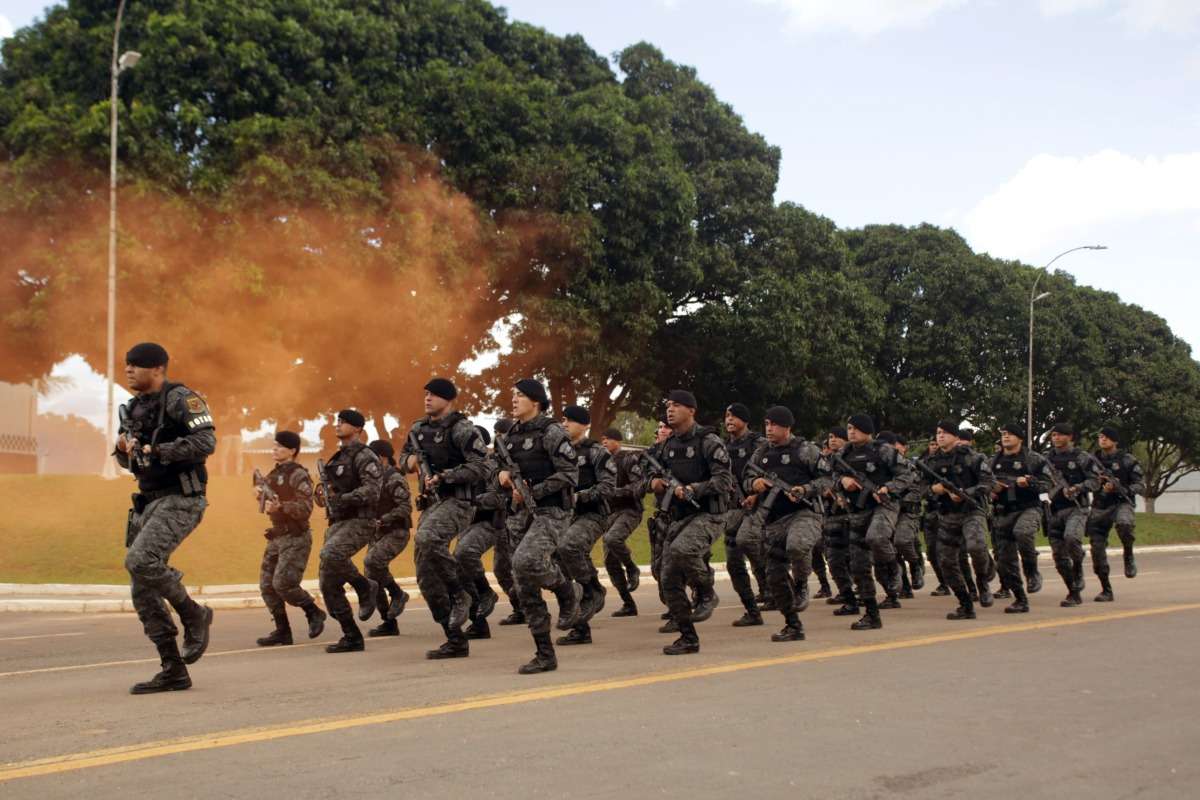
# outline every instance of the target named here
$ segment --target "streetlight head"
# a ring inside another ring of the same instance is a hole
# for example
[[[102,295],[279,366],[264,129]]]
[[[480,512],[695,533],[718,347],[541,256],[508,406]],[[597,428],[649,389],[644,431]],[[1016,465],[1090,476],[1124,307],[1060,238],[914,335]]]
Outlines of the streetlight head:
[[[1088,249],[1095,250],[1104,250],[1109,249],[1104,245],[1093,245],[1088,247]]]
[[[1052,293],[1048,291],[1040,294],[1035,297],[1032,301],[1035,303],[1049,296]]]
[[[141,55],[138,51],[127,51],[120,56],[118,62],[118,66],[121,71],[132,68],[140,61]]]

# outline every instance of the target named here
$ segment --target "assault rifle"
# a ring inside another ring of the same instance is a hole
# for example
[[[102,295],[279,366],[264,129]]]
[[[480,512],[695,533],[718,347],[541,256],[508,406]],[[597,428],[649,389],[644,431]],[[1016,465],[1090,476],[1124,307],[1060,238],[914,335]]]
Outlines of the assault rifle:
[[[327,521],[332,522],[332,514],[331,507],[334,501],[330,489],[327,477],[327,470],[326,463],[321,459],[317,459],[316,463],[316,467],[318,478],[318,485],[325,510]]]
[[[278,502],[278,495],[270,486],[265,476],[256,468],[253,473],[253,482],[254,486],[260,489],[259,500],[259,513],[265,513],[267,502]]]
[[[519,466],[512,457],[508,449],[503,435],[497,435],[494,441],[494,452],[500,460],[503,467],[509,474],[512,486],[516,493],[521,496],[523,504],[528,508],[533,509],[534,501],[531,488],[522,475]],[[518,510],[514,502],[513,511]]]
[[[1103,463],[1094,454],[1085,451],[1097,473],[1104,483],[1112,483],[1116,488],[1116,493],[1120,500],[1127,502],[1136,507],[1136,499],[1131,490],[1120,481],[1114,473],[1106,468]]]
[[[670,510],[671,503],[675,496],[676,489],[684,487],[684,496],[687,501],[698,509],[702,507],[697,501],[692,490],[684,485],[664,467],[662,463],[656,458],[650,450],[645,450],[643,455],[654,470],[661,475],[661,479],[668,483],[668,489],[663,498],[662,509],[665,513]]]
[[[420,447],[414,431],[410,430],[407,441],[412,449],[412,454],[416,457],[418,465],[419,486],[420,492],[416,500],[417,508],[423,510],[435,505],[440,499],[440,495],[429,485],[436,473],[434,471],[429,461],[428,456]]]
[[[868,496],[872,496],[883,505],[887,504],[879,500],[877,493],[880,487],[863,473],[857,470],[847,462],[839,453],[835,452],[831,456],[834,463],[848,473],[862,488],[859,493],[855,505],[860,511],[865,507]]]
[[[962,498],[965,503],[974,511],[985,511],[984,507],[978,502],[968,495],[965,491],[950,480],[938,473],[921,460],[915,460],[914,463],[931,477],[933,484],[941,484],[952,494]]]
[[[1061,496],[1068,499],[1077,507],[1081,508],[1083,507],[1077,495],[1068,495],[1066,491],[1069,487],[1062,475],[1052,464],[1047,463],[1047,471],[1051,478],[1054,488],[1049,497],[1051,504],[1056,496]]]

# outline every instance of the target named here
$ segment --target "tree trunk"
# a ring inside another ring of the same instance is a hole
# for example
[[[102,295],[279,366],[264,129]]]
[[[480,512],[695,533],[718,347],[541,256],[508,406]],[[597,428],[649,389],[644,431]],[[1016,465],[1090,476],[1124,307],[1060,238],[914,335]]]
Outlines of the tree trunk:
[[[1148,495],[1144,495],[1144,509],[1146,514],[1154,514],[1155,512],[1156,497]]]

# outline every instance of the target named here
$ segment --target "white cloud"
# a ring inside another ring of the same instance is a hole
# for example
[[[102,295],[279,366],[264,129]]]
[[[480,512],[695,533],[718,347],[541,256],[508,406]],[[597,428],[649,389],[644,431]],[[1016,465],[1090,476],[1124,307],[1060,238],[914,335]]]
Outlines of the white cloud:
[[[1109,223],[1200,212],[1200,152],[1138,158],[1109,149],[1083,157],[1039,155],[1029,160],[1019,172],[976,205],[965,217],[964,232],[977,247],[998,253],[1033,253],[1062,234]]]
[[[965,5],[969,0],[757,0],[757,2],[778,6],[786,11],[789,28],[802,33],[813,33],[833,30],[850,32],[862,36],[871,36],[888,29],[917,27],[927,22],[937,14]]]
[[[8,38],[13,34],[14,28],[10,20],[5,16],[0,14],[0,39]]]
[[[1113,17],[1138,32],[1162,31],[1176,33],[1192,31],[1200,20],[1200,3],[1195,0],[1039,0],[1040,11],[1047,16],[1061,16],[1096,9],[1114,9]]]

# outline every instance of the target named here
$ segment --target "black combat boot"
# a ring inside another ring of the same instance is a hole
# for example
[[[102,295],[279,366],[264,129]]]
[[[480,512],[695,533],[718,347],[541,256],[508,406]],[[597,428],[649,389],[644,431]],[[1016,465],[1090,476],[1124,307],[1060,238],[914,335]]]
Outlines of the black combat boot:
[[[669,609],[660,614],[660,620],[668,620],[672,619],[672,615]]]
[[[1041,573],[1036,568],[1026,572],[1027,594],[1034,594],[1040,592],[1043,586],[1043,579]]]
[[[535,674],[557,670],[557,662],[555,653],[549,633],[534,633],[533,637],[536,645],[536,651],[533,659],[518,669],[518,674]]]
[[[925,586],[924,574],[925,573],[923,559],[918,552],[918,559],[910,565],[912,574],[911,583],[913,591],[921,590]]]
[[[680,637],[673,643],[664,647],[662,652],[666,655],[677,655],[698,653],[700,649],[699,639],[694,626],[691,622],[686,621],[680,625]]]
[[[969,593],[965,591],[956,594],[959,600],[959,607],[945,616],[949,620],[968,620],[977,618],[973,605],[973,601]]]
[[[469,643],[463,632],[457,627],[451,625],[447,622],[443,622],[442,626],[448,640],[437,648],[426,652],[426,658],[432,660],[469,657]]]
[[[156,643],[156,647],[160,656],[161,671],[148,681],[136,683],[130,689],[131,694],[146,694],[190,689],[192,685],[191,680],[180,654],[176,641],[172,639]]]
[[[1014,602],[1005,608],[1005,613],[1012,614],[1029,612],[1028,597],[1023,587],[1018,584],[1013,585],[1012,591],[1014,596]]]
[[[732,623],[732,627],[741,627],[760,626],[764,624],[763,618],[761,613],[756,608],[752,609],[747,609],[743,615]]]
[[[447,623],[451,629],[459,629],[465,624],[469,616],[471,604],[471,596],[457,584],[447,586],[449,600],[451,604]]]
[[[634,617],[638,616],[638,608],[632,597],[628,597],[624,601],[621,607],[612,613],[611,616],[616,618],[629,617]]]
[[[189,619],[181,619],[184,623],[183,648],[182,659],[185,664],[193,664],[201,658],[209,644],[211,626],[214,614],[212,609],[206,606],[200,606],[193,603],[195,610]]]
[[[289,645],[293,645],[293,638],[289,622],[287,618],[286,612],[274,617],[275,625],[275,629],[267,635],[256,640],[256,644],[261,647]]]
[[[1096,575],[1101,584],[1102,589],[1100,593],[1095,596],[1094,602],[1114,602],[1114,596],[1108,572]]]
[[[486,618],[481,617],[472,621],[464,632],[465,637],[469,640],[484,639],[491,639],[490,626]]]
[[[476,587],[479,598],[473,619],[486,619],[494,610],[500,596],[489,586],[485,577],[480,577],[476,582]]]
[[[844,593],[840,591],[836,594],[826,600],[827,605],[844,605],[847,600],[847,596],[853,593]]]
[[[793,610],[799,613],[803,613],[810,606],[810,601],[807,580],[797,582],[794,588],[794,595]]]
[[[632,593],[636,591],[640,585],[641,569],[631,558],[625,565],[627,580],[627,587],[629,592]]]
[[[901,577],[901,589],[899,595],[899,599],[913,599],[914,597],[912,585],[908,575],[908,571],[902,562],[900,571]]]
[[[994,600],[1011,599],[1013,596],[1004,577],[1000,575],[1000,589],[993,593],[992,596]]]
[[[385,614],[386,619],[395,621],[402,614],[410,597],[398,584],[393,584],[393,587],[389,587],[390,600],[387,608]]]
[[[584,591],[588,599],[580,602],[581,612],[581,622],[586,622],[603,610],[606,599],[606,588],[601,584],[598,575],[593,577]]]
[[[982,579],[978,579],[978,596],[980,605],[985,608],[991,607],[994,603],[994,599],[988,581]]]
[[[310,600],[303,608],[308,624],[308,635],[310,639],[319,637],[323,631],[327,617],[326,613],[318,607]]]
[[[719,604],[719,598],[715,591],[715,587],[709,586],[704,591],[698,598],[691,616],[691,622],[696,623],[703,622],[709,619]]]
[[[1085,587],[1084,570],[1083,560],[1081,559],[1074,563],[1074,585],[1076,593],[1082,593]]]
[[[384,619],[379,625],[373,628],[369,629],[367,635],[372,638],[397,636],[399,635],[398,622],[393,619]]]
[[[1124,551],[1123,555],[1124,561],[1124,574],[1127,579],[1135,578],[1138,574],[1138,570],[1134,554],[1132,542],[1123,544]]]
[[[366,621],[374,614],[377,609],[380,586],[376,581],[365,578],[362,582],[356,581],[354,582],[359,604],[358,617],[360,621]]]
[[[560,637],[556,640],[556,644],[564,646],[576,645],[591,644],[592,640],[590,632],[590,627],[584,623],[572,629],[567,635]]]
[[[518,605],[514,605],[512,612],[497,623],[502,626],[517,625],[522,625],[526,624],[526,619],[523,613],[520,609]]]
[[[802,641],[805,639],[805,635],[802,624],[799,618],[796,614],[792,614],[785,617],[785,627],[771,637],[771,642],[781,642]]]
[[[1076,588],[1076,584],[1071,568],[1059,568],[1058,571],[1064,582],[1068,590],[1068,594],[1060,603],[1060,607],[1071,607],[1080,605],[1082,601],[1079,590]]]
[[[559,610],[556,626],[559,630],[567,631],[574,627],[580,621],[580,601],[579,596],[576,592],[575,583],[570,580],[565,580],[552,591],[558,600]]]
[[[880,609],[900,609],[902,606],[896,594],[888,593],[883,602],[878,604]]]
[[[820,587],[817,593],[813,594],[813,599],[832,599],[832,590],[827,580],[823,576],[819,576],[820,580]]]
[[[849,593],[846,597],[842,606],[832,612],[834,616],[852,616],[860,613],[860,606],[855,594]]]
[[[336,643],[329,645],[325,648],[327,653],[359,652],[365,649],[364,640],[354,620],[353,612],[347,611],[341,615],[335,616],[343,631],[343,635]]]
[[[865,601],[865,614],[861,619],[851,625],[851,630],[873,630],[882,628],[882,622],[880,612],[880,607],[875,598],[871,597]]]
[[[662,634],[679,633],[680,629],[676,621],[672,618],[667,620],[668,621],[658,628],[658,633]]]

